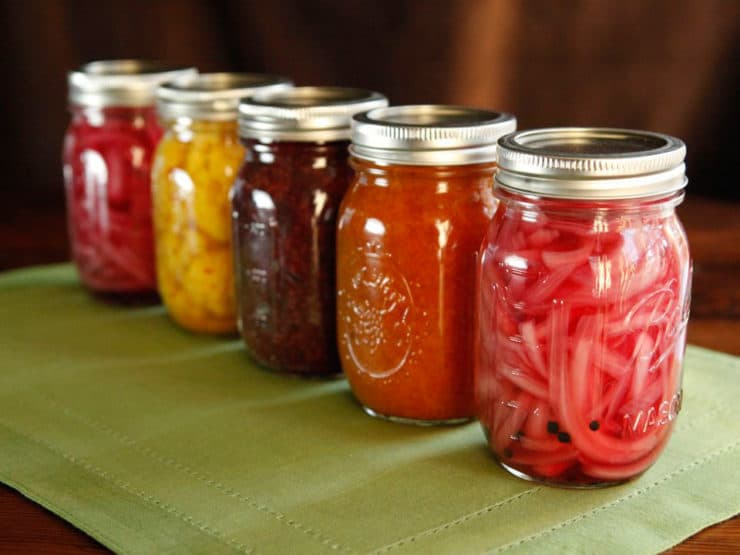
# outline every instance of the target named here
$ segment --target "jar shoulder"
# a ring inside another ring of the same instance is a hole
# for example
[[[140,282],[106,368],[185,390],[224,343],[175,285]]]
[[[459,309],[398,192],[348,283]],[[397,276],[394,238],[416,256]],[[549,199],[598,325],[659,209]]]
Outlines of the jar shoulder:
[[[605,216],[569,218],[538,218],[504,210],[498,211],[491,223],[480,253],[480,273],[482,288],[495,290],[502,301],[519,311],[548,312],[554,306],[605,308],[617,314],[628,314],[631,306],[641,306],[646,299],[675,300],[675,311],[683,310],[688,301],[691,278],[691,261],[685,233],[675,213],[632,214],[616,213]]]
[[[449,187],[429,187],[427,183],[419,187],[406,187],[403,183],[389,184],[373,181],[369,182],[361,176],[355,178],[342,202],[339,227],[364,226],[367,220],[378,220],[389,226],[399,229],[411,228],[419,232],[425,229],[434,230],[440,226],[453,224],[456,229],[475,228],[482,238],[497,204],[485,186]]]
[[[338,160],[335,164],[305,160],[303,164],[294,164],[287,160],[274,159],[266,162],[256,159],[247,152],[240,166],[235,183],[235,191],[242,195],[258,190],[271,197],[277,202],[293,203],[306,198],[310,199],[327,197],[336,205],[345,194],[352,180],[353,172],[347,165]]]

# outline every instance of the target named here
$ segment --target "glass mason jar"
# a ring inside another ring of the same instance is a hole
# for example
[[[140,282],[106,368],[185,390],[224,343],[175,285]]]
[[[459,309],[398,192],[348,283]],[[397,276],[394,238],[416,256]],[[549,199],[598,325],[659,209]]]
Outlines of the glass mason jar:
[[[519,477],[566,486],[591,487],[622,482],[638,475],[651,466],[666,445],[681,405],[682,364],[689,307],[691,265],[685,233],[674,210],[683,198],[685,145],[677,139],[654,133],[623,130],[566,128],[517,132],[499,142],[499,167],[494,192],[500,203],[481,248],[478,291],[476,387],[477,411],[493,453],[503,467]]]
[[[351,153],[357,175],[341,206],[338,227],[337,293],[338,339],[341,363],[355,396],[369,415],[409,423],[434,424],[463,422],[474,416],[473,377],[473,330],[475,264],[479,246],[495,207],[491,191],[495,169],[496,139],[515,129],[516,121],[511,115],[453,106],[401,106],[376,110],[354,117]]]
[[[122,297],[147,297],[155,295],[156,287],[151,216],[150,165],[154,150],[162,134],[154,109],[156,86],[173,78],[197,74],[193,68],[174,68],[157,63],[134,60],[109,60],[89,63],[69,74],[69,104],[72,117],[64,139],[63,166],[67,204],[68,226],[72,255],[83,283],[95,292]]]
[[[240,103],[240,133],[248,151],[232,192],[233,220],[239,327],[249,353],[256,362],[272,370],[309,376],[338,374],[341,370],[336,349],[335,268],[336,217],[340,202],[354,174],[348,163],[348,151],[351,115],[388,104],[381,94],[359,89],[328,87],[300,87],[291,90],[257,95]]]
[[[237,116],[239,99],[260,90],[281,90],[290,86],[290,81],[278,76],[255,74],[214,73],[200,75],[196,78],[168,83],[158,89],[158,110],[167,130],[156,152],[152,176],[153,186],[155,240],[159,291],[171,318],[181,326],[193,332],[214,333],[232,333],[236,331],[230,208],[228,194],[244,155],[244,149],[238,138]]]

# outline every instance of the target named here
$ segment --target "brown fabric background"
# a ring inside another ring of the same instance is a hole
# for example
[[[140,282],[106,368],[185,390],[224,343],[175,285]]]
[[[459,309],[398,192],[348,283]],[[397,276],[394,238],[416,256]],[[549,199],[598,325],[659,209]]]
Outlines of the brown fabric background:
[[[738,93],[740,58],[740,0],[520,0],[275,0],[263,1],[131,0],[6,0],[0,7],[2,46],[2,110],[6,146],[2,151],[4,213],[31,197],[63,210],[60,147],[67,120],[65,72],[87,60],[120,57],[146,57],[193,64],[203,71],[224,70],[267,71],[289,75],[299,84],[331,84],[367,87],[386,93],[393,103],[452,102],[509,111],[517,115],[521,128],[566,124],[619,126],[651,129],[677,135],[688,143],[690,192],[735,196],[738,167],[732,141],[738,122]]]

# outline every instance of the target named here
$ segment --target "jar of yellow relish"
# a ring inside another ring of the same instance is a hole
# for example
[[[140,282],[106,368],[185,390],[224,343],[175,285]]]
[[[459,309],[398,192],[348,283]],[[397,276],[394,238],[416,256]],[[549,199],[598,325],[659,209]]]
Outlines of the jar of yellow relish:
[[[278,90],[290,87],[290,81],[280,76],[256,74],[214,73],[200,75],[193,79],[175,81],[161,86],[157,93],[158,112],[166,127],[166,132],[156,151],[152,172],[156,261],[158,289],[170,315],[179,325],[191,331],[213,333],[230,333],[236,330],[229,191],[244,156],[244,148],[239,141],[237,126],[238,100],[259,90]]]

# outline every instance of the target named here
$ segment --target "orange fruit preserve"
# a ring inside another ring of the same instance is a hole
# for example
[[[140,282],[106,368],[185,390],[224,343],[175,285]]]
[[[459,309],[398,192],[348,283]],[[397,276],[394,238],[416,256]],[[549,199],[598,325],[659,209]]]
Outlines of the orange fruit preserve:
[[[495,205],[491,192],[494,168],[492,163],[452,167],[394,166],[384,167],[366,161],[354,160],[357,176],[341,207],[338,237],[338,342],[343,368],[355,395],[365,408],[373,414],[410,420],[441,421],[467,419],[474,415],[472,378],[473,360],[473,293],[477,251]]]
[[[447,424],[465,421],[474,416],[473,373],[474,332],[473,311],[477,253],[495,207],[492,193],[497,139],[515,129],[516,120],[508,114],[457,106],[433,105],[411,105],[375,109],[353,116],[351,155],[356,177],[339,210],[337,247],[337,331],[341,365],[355,395],[367,414],[400,422],[422,424]]]

